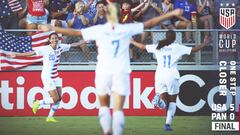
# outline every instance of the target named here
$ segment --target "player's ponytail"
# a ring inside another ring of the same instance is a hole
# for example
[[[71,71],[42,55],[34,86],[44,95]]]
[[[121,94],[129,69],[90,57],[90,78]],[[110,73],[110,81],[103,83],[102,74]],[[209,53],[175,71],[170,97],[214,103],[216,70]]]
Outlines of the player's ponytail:
[[[166,46],[170,45],[171,44],[175,41],[176,37],[176,33],[172,30],[168,30],[166,33],[166,39],[159,41],[158,45],[156,49],[159,50],[163,47]]]
[[[112,24],[116,24],[119,23],[119,19],[118,19],[120,16],[120,8],[119,4],[115,3],[112,3],[108,5],[107,10],[107,17],[108,21]]]

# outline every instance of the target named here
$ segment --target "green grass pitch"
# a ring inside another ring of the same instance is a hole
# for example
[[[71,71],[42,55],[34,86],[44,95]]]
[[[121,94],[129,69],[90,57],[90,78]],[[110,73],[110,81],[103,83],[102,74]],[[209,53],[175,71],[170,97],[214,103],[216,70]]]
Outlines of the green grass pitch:
[[[77,117],[73,116],[67,117],[57,117],[55,118],[61,122],[55,123],[45,123],[45,117],[0,117],[0,135],[101,135],[102,133],[98,121],[98,117],[92,116],[81,116]],[[174,131],[170,132],[164,132],[163,127],[165,121],[165,117],[137,116],[139,117],[133,116],[128,116],[125,120],[126,125],[125,126],[124,135],[184,135],[213,135],[226,134],[224,133],[211,132],[211,117],[203,116],[176,116],[172,124],[172,127]],[[236,132],[226,133],[229,134],[237,134]]]

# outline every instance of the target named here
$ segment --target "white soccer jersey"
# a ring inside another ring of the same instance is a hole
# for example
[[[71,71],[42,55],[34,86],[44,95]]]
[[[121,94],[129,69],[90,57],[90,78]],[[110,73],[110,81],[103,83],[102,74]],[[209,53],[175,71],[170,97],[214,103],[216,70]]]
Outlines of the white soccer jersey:
[[[49,78],[54,79],[58,77],[58,66],[60,62],[60,57],[61,53],[69,50],[71,46],[68,44],[58,44],[56,50],[55,50],[49,45],[41,47],[35,50],[36,54],[40,56],[43,56],[43,65],[42,72],[41,76],[44,78]]]
[[[130,73],[131,71],[130,67],[129,52],[129,48],[130,40],[132,36],[137,34],[142,33],[144,28],[143,23],[120,24],[118,24],[113,27],[110,23],[107,23],[103,25],[98,25],[84,29],[81,30],[84,40],[96,40],[96,42],[98,49],[97,64],[96,71],[107,72],[115,73],[118,72]]]
[[[178,73],[177,67],[177,63],[178,61],[183,55],[188,54],[188,55],[191,53],[192,47],[189,47],[175,43],[170,44],[172,45],[166,46],[164,47],[159,50],[156,49],[157,45],[148,45],[146,46],[146,50],[150,53],[154,53],[155,57],[156,56],[158,64],[157,68],[156,73],[165,74],[169,74],[173,73],[175,78],[180,78],[179,71]]]

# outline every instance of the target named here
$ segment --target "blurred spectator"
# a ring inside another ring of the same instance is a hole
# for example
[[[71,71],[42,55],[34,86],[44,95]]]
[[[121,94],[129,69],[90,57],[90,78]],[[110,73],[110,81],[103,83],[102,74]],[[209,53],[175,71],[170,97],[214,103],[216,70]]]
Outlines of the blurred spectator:
[[[121,3],[120,17],[119,22],[123,24],[128,23],[132,23],[134,22],[134,18],[136,18],[133,16],[139,14],[136,12],[140,11],[139,12],[141,11],[139,9],[143,7],[146,2],[147,4],[147,0],[146,0],[141,3],[135,6],[137,7],[133,8],[132,9],[133,5],[132,1],[128,0],[123,0]],[[131,61],[134,61],[135,60],[137,56],[136,57],[136,53],[137,52],[133,51],[133,46],[131,45],[129,50],[130,54]],[[136,40],[137,36],[134,36],[134,39]]]
[[[27,0],[27,4],[28,10],[27,19],[26,17],[27,24],[26,28],[29,29],[37,29],[38,25],[41,24],[47,24],[48,12],[46,9],[47,4],[46,1],[46,0]],[[28,32],[28,35],[30,35],[34,32],[29,31],[31,32]]]
[[[189,29],[194,28],[196,29],[197,27],[196,20],[197,8],[196,4],[194,0],[175,0],[174,3],[174,9],[178,9],[179,8],[183,10],[183,14],[182,17],[178,17],[179,21],[178,19],[175,23],[176,28],[184,29],[185,28]],[[191,32],[185,32],[186,39],[188,43],[192,43],[193,41],[192,37],[191,36]],[[192,14],[194,14],[194,18],[192,18]]]
[[[16,4],[16,2],[14,3],[17,5],[13,5],[16,6],[18,6],[17,11],[13,12],[8,4],[8,0],[3,0],[0,7],[1,8],[3,9],[0,9],[0,27],[1,25],[3,29],[18,29],[19,27],[19,23],[20,21],[24,16],[27,9],[26,7],[26,3],[25,0],[21,0]]]
[[[21,2],[20,0],[21,4],[24,8],[25,9],[18,13],[20,14],[18,14],[19,20],[18,25],[20,29],[26,29],[27,23],[26,19],[27,13],[27,5],[26,0],[21,0]]]
[[[200,22],[204,24],[204,29],[213,29],[213,15],[212,17],[211,12],[213,12],[213,1],[211,0],[197,0],[198,12],[200,16],[199,18]],[[208,38],[206,37],[211,36],[209,32],[205,32],[205,34],[204,38]]]
[[[71,28],[78,29],[82,29],[88,27],[89,23],[89,20],[87,15],[84,10],[85,8],[85,4],[81,1],[77,1],[79,2],[75,3],[75,7],[73,12],[68,14],[67,21],[69,27]],[[87,46],[87,44],[82,44],[84,45],[80,46],[81,50],[82,50],[84,55],[87,60],[90,60],[91,58],[89,50]],[[68,37],[66,40],[67,43],[71,43],[80,41],[81,40],[80,36],[79,38],[73,37]]]
[[[74,12],[69,13],[66,20],[67,20],[68,25],[70,28],[79,29],[85,28],[88,27],[89,23],[89,20],[87,15],[84,11],[85,5],[83,2],[80,1],[76,3],[75,6]]]
[[[169,2],[172,0],[163,0],[162,5],[162,10],[163,14],[167,14],[166,13],[173,10],[173,4]],[[161,28],[168,29],[174,29],[175,28],[171,21],[171,19],[170,19],[163,21],[161,26],[163,27]]]
[[[141,8],[139,9],[138,10],[138,11],[133,13],[133,19],[138,22],[141,22],[142,18],[141,20],[142,12],[142,8]],[[133,8],[138,6],[140,4],[141,0],[132,0],[132,4],[131,7],[133,7]],[[144,5],[145,7],[146,2]],[[147,2],[148,0],[145,1]]]
[[[214,22],[215,26],[214,24],[214,28],[218,29],[222,28],[221,27],[219,23],[219,15],[220,1],[224,1],[222,0],[214,0],[213,2],[214,6],[214,10],[213,14]]]
[[[94,18],[97,11],[96,6],[97,2],[101,0],[81,0],[83,1],[85,5],[85,9],[84,10],[89,17],[90,21],[91,20]]]
[[[131,1],[127,0],[123,0],[122,4],[121,5],[121,10],[120,19],[120,23],[130,23],[134,22],[134,21],[133,17],[134,19],[133,13],[137,12],[138,10],[139,9],[144,6],[144,4],[148,1],[146,0],[138,5],[134,8],[132,8],[133,3]]]
[[[68,26],[66,20],[69,12],[73,12],[74,7],[73,3],[69,0],[52,0],[50,4],[50,12],[52,20],[51,19],[51,24],[53,24],[53,26],[66,27]]]
[[[162,4],[161,0],[148,0],[148,1],[144,6],[142,9],[142,20],[143,22],[148,20],[154,17],[158,16],[162,14]],[[146,38],[149,34],[151,35],[151,39],[154,40],[153,33],[151,32],[152,33],[146,32],[145,31],[142,35],[141,39],[141,43],[146,43]],[[150,28],[155,30],[160,29],[160,25],[160,24]],[[146,0],[142,0],[140,1],[141,3],[145,1]]]
[[[97,1],[96,7],[97,11],[95,16],[94,17],[92,21],[92,25],[105,24],[107,22],[106,13],[106,7],[104,2],[100,1],[98,3]]]

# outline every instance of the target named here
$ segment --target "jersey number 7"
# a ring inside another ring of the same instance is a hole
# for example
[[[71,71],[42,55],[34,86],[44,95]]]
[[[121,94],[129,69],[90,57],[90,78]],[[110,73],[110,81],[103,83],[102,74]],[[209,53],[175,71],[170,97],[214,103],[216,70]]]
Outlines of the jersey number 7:
[[[112,44],[115,48],[114,55],[114,57],[116,57],[118,52],[119,46],[119,40],[114,40],[113,39]]]

